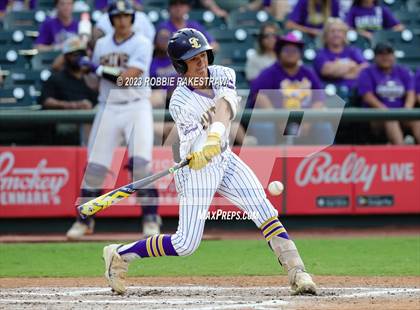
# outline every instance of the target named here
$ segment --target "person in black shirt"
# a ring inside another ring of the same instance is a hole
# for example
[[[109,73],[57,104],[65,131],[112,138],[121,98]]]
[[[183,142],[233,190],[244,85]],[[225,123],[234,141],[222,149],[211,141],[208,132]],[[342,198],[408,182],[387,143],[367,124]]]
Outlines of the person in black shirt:
[[[86,55],[86,45],[76,36],[65,41],[63,46],[64,68],[58,72],[54,72],[44,84],[38,102],[45,109],[92,109],[97,103],[98,92],[94,88],[92,81],[88,79],[88,73],[79,66],[80,59]],[[90,130],[91,124],[85,124],[80,127],[80,133],[79,138],[75,139],[71,138],[72,143],[78,143],[82,145],[86,145]]]

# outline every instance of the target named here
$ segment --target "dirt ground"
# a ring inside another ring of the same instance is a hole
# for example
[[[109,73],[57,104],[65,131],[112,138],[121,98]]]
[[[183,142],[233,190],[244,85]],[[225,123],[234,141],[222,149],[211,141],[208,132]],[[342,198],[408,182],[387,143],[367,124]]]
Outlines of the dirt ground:
[[[81,309],[117,309],[121,310],[134,309],[246,309],[347,310],[420,309],[420,276],[397,277],[314,276],[318,289],[318,296],[291,296],[287,283],[287,276],[244,276],[242,277],[143,277],[127,279],[128,291],[124,296],[115,295],[107,285],[105,278],[0,278],[0,309]],[[412,229],[398,230],[389,229],[349,230],[321,230],[302,233],[294,232],[294,237],[358,237],[380,235],[413,235],[420,236],[420,231],[417,227]],[[48,236],[10,236],[0,236],[0,243],[15,242],[60,242],[65,240],[63,236],[54,235]],[[208,231],[204,239],[237,239],[262,238],[256,232],[222,234],[216,231]],[[83,241],[124,240],[128,241],[139,239],[137,234],[98,234],[88,237]]]
[[[122,309],[220,309],[336,309],[344,310],[367,309],[420,309],[420,277],[332,277],[318,276],[314,278],[318,285],[318,296],[291,296],[287,284],[286,276],[266,277],[157,277],[129,278],[127,282],[129,287],[126,295],[119,296],[111,292],[104,278],[0,278],[0,309],[113,309],[117,308]]]

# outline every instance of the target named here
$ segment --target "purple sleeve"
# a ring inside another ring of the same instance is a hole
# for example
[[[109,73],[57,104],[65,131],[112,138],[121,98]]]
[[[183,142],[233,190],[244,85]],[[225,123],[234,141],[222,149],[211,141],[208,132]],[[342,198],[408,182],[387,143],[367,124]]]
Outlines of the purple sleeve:
[[[324,50],[319,50],[317,53],[316,57],[314,60],[314,64],[313,66],[318,76],[322,76],[321,72],[324,65],[328,60],[325,54]]]
[[[354,19],[355,21],[354,14],[355,8],[353,7],[351,7],[346,16],[345,20],[348,26],[352,27],[350,28],[355,28],[355,24]]]
[[[370,92],[374,93],[374,89],[375,87],[373,79],[371,78],[371,74],[368,72],[372,69],[369,67],[367,68],[366,68],[360,73],[357,84],[358,86],[358,94],[361,96],[365,95],[366,93]]]
[[[246,108],[254,108],[256,99],[258,94],[259,90],[264,89],[271,89],[270,85],[267,85],[269,81],[273,80],[269,78],[269,75],[266,70],[264,70],[251,82],[250,87],[250,93],[247,101]]]
[[[365,58],[364,59],[362,51],[359,48],[355,47],[351,47],[351,57],[356,63],[361,64],[367,62]]]
[[[263,6],[265,7],[269,7],[271,4],[271,0],[263,0]]]
[[[0,12],[4,12],[6,9],[8,2],[8,0],[0,0]]]
[[[39,35],[36,40],[35,43],[36,44],[50,45],[54,43],[54,39],[52,34],[50,30],[51,29],[50,20],[52,19],[46,19],[40,26]]]
[[[414,77],[410,70],[406,69],[408,68],[401,67],[400,74],[401,74],[401,78],[407,91],[413,91],[415,88],[414,81]]]
[[[312,89],[323,89],[323,87],[322,83],[318,77],[317,74],[315,74],[313,70],[309,68],[307,68],[307,75],[308,77],[311,81],[312,85]]]
[[[332,3],[331,17],[339,17],[339,4],[338,0],[333,0]]]
[[[303,25],[304,25],[307,18],[307,1],[305,0],[299,0],[293,9],[288,18],[289,20],[293,21],[298,24]]]
[[[388,29],[393,27],[396,25],[400,24],[400,22],[396,19],[388,8],[384,7],[382,7],[383,15],[383,25],[384,29]]]
[[[414,80],[415,80],[415,88],[416,94],[420,94],[420,68],[419,68],[416,73]]]

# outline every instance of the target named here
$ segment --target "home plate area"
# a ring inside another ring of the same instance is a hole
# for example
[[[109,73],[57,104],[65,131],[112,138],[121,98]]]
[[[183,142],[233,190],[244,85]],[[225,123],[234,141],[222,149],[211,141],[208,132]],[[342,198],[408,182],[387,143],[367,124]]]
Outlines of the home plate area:
[[[319,296],[291,296],[288,287],[231,287],[183,285],[184,286],[130,286],[125,296],[119,296],[111,292],[109,288],[99,287],[22,288],[0,290],[0,309],[140,309],[294,309],[343,309],[419,309],[420,303],[420,288],[391,288],[357,287],[352,288],[324,287],[319,288]]]

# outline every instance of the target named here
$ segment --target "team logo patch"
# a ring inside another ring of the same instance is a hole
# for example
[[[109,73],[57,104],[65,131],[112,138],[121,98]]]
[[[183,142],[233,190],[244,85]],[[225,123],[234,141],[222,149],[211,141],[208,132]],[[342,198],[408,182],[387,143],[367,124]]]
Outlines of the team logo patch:
[[[126,10],[125,6],[125,2],[124,1],[120,1],[116,3],[117,9],[120,11],[124,11]]]
[[[198,38],[194,37],[191,37],[189,40],[190,45],[191,43],[191,47],[196,48],[196,49],[201,47],[201,45]]]

